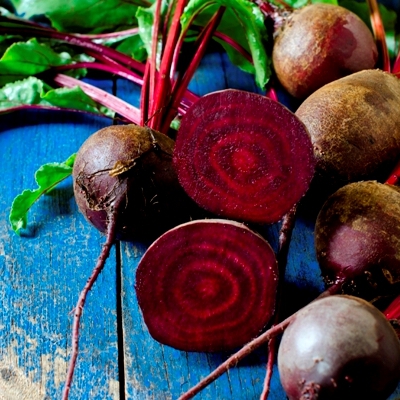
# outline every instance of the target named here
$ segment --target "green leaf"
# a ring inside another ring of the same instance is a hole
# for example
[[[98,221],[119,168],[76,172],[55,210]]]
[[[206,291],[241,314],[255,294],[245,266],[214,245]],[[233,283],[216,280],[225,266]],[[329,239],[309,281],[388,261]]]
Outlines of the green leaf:
[[[338,0],[290,0],[285,0],[285,3],[291,7],[296,8],[300,8],[306,6],[307,4],[314,3],[324,3],[329,4],[338,5]],[[275,1],[272,2],[279,6],[280,4],[279,2]]]
[[[154,17],[156,6],[155,2],[152,6],[147,8],[143,7],[138,8],[136,15],[137,21],[138,19],[139,34],[147,54],[151,54],[152,40],[152,33],[153,29]],[[166,0],[163,0],[161,7],[161,20],[165,17],[168,7],[166,6],[168,5]]]
[[[27,20],[35,15],[45,15],[51,22],[53,27],[58,30],[68,32],[89,32],[96,33],[108,31],[116,31],[120,27],[132,26],[137,26],[137,21],[135,17],[136,10],[140,6],[147,7],[151,5],[154,1],[142,0],[134,0],[130,1],[118,0],[71,0],[67,1],[63,0],[42,0],[33,2],[32,0],[10,0],[19,15],[23,15]]]
[[[12,44],[5,52],[0,60],[0,87],[7,83],[16,81],[25,77],[35,75],[51,68],[51,67],[65,65],[71,63],[71,57],[67,52],[57,53],[53,51],[50,47],[42,43],[40,43],[35,39],[31,39],[26,42],[17,42]]]
[[[135,60],[143,62],[146,61],[147,56],[147,52],[144,44],[142,39],[139,35],[135,35],[125,39],[116,45],[115,49],[134,58]]]
[[[42,165],[35,173],[35,180],[38,186],[38,188],[34,190],[25,190],[15,198],[12,204],[9,219],[11,226],[15,233],[20,234],[21,229],[27,228],[27,216],[28,212],[33,205],[42,195],[47,194],[57,186],[61,182],[72,174],[73,164],[76,156],[74,153],[65,161],[61,163],[50,163]]]
[[[265,47],[268,40],[268,35],[264,23],[264,18],[259,8],[253,2],[246,0],[211,0],[206,2],[203,0],[190,0],[181,19],[183,30],[187,27],[194,15],[196,15],[195,23],[204,26],[210,19],[220,6],[225,6],[226,10],[217,30],[229,36],[247,50],[251,54],[253,61],[253,65],[241,54],[223,41],[219,41],[227,52],[232,62],[244,71],[255,74],[255,78],[259,87],[264,88],[268,81],[271,73],[270,68],[270,60],[266,52]]]
[[[7,84],[0,91],[0,112],[7,112],[25,106],[39,106],[58,109],[61,108],[83,111],[110,117],[115,116],[112,111],[98,104],[82,91],[81,87],[67,88],[61,88],[53,89],[42,81],[34,77],[30,77],[23,80]]]

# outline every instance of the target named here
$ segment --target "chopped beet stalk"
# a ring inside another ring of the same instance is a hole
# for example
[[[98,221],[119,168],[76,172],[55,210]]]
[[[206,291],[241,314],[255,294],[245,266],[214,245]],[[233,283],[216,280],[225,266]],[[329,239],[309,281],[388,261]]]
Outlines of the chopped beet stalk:
[[[269,244],[260,236],[238,222],[215,219],[193,221],[174,228],[164,234],[149,247],[139,264],[136,277],[136,289],[139,305],[150,334],[159,342],[181,350],[190,351],[207,351],[211,352],[231,350],[246,343],[258,335],[269,321],[274,312],[278,275],[277,264],[274,253]]]
[[[232,219],[260,223],[276,223],[300,200],[307,190],[313,175],[315,162],[309,134],[300,120],[284,106],[262,95],[233,89],[229,89],[208,94],[196,102],[183,117],[176,141],[174,159],[179,181],[185,190],[201,207],[218,215]]]

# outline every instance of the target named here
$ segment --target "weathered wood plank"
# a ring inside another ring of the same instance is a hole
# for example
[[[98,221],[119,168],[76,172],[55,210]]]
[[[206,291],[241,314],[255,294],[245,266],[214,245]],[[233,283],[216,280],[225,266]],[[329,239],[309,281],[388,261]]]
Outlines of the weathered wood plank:
[[[109,120],[69,113],[31,112],[20,112],[1,116],[0,148],[3,171],[0,187],[0,269],[2,278],[0,282],[0,399],[19,400],[53,399],[60,398],[69,357],[71,337],[72,310],[97,257],[104,238],[86,223],[78,211],[73,198],[71,180],[66,181],[50,195],[40,200],[30,212],[28,227],[20,237],[14,234],[8,225],[8,215],[13,198],[25,188],[35,188],[34,171],[46,162],[62,161],[75,152],[88,135],[103,126],[109,124]],[[116,326],[115,253],[89,296],[82,320],[81,350],[71,395],[71,399],[119,399],[117,331]],[[111,91],[111,82],[104,82],[104,88]]]

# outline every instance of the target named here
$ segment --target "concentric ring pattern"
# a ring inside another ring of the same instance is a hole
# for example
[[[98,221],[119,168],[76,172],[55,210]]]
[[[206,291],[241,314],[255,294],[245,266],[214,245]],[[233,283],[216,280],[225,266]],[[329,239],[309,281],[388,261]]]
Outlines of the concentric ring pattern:
[[[139,305],[150,334],[158,341],[178,349],[189,351],[220,351],[233,349],[246,343],[257,336],[270,319],[274,310],[278,273],[275,255],[269,244],[260,236],[241,224],[233,221],[209,219],[193,221],[179,226],[165,233],[149,247],[139,264],[136,277],[136,289]]]
[[[209,94],[203,97],[194,104],[183,117],[177,136],[174,154],[174,162],[180,183],[191,198],[205,209],[217,215],[236,220],[260,223],[275,223],[295,205],[306,192],[314,173],[315,162],[310,137],[304,125],[292,112],[279,103],[259,94],[230,89]]]

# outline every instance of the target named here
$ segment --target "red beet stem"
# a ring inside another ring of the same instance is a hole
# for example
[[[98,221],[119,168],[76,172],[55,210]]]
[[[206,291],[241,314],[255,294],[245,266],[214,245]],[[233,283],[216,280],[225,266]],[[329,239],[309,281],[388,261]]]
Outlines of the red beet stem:
[[[90,50],[95,54],[102,56],[106,56],[124,65],[129,67],[138,72],[143,73],[145,66],[140,62],[118,51],[103,45],[97,44],[90,40],[71,34],[63,33],[52,29],[46,28],[11,27],[0,27],[0,33],[4,32],[9,34],[14,33],[22,35],[30,35],[33,37],[47,37],[63,41],[75,46]]]
[[[186,400],[192,398],[219,377],[228,371],[231,367],[235,367],[239,362],[259,347],[284,331],[291,321],[294,315],[292,315],[280,323],[269,329],[255,339],[244,346],[237,352],[235,353],[213,371],[206,377],[202,379],[199,383],[180,396],[178,400]]]
[[[116,223],[118,212],[118,208],[116,207],[109,212],[109,220],[107,228],[106,241],[103,246],[99,257],[93,270],[82,291],[81,292],[74,310],[74,317],[72,331],[72,347],[71,356],[65,381],[65,384],[62,396],[62,400],[68,400],[70,390],[72,383],[73,377],[79,350],[79,339],[80,321],[87,296],[97,279],[97,278],[104,267],[115,239],[116,233]]]
[[[386,38],[385,31],[381,15],[379,9],[378,2],[375,0],[367,0],[368,7],[369,7],[371,23],[375,39],[379,54],[381,69],[387,72],[391,72],[390,58],[386,42]]]
[[[139,85],[143,85],[143,79],[136,74],[132,73],[132,71],[125,67],[121,66],[115,67],[116,66],[95,62],[77,62],[77,63],[59,66],[54,68],[56,71],[76,69],[84,68],[91,69],[95,69],[107,72],[121,77],[131,81]]]
[[[170,70],[170,78],[172,82],[177,74],[178,61],[180,61],[183,70],[185,70],[189,64],[188,60],[184,60],[180,59],[181,50],[188,30],[191,28],[192,24],[195,19],[199,14],[203,10],[208,7],[208,4],[205,4],[197,10],[197,12],[192,14],[190,17],[185,30],[181,32],[175,48],[173,53],[173,57]]]
[[[150,62],[148,61],[147,60],[146,67],[143,79],[143,84],[141,92],[140,103],[140,126],[143,126],[147,125],[148,117],[149,101],[150,79]]]
[[[278,283],[277,298],[277,304],[276,306],[273,325],[279,324],[280,315],[279,311],[283,295],[282,290],[283,282],[282,278],[285,274],[287,263],[287,259],[291,238],[295,223],[297,207],[295,206],[284,216],[279,233],[279,246],[277,255],[277,259],[280,279]],[[266,400],[269,395],[274,363],[276,359],[277,351],[277,341],[275,336],[268,342],[268,357],[266,369],[266,374],[262,392],[260,396],[260,400]]]
[[[395,166],[390,174],[390,175],[385,182],[387,184],[391,185],[395,185],[398,183],[400,176],[400,159],[397,164]]]
[[[387,319],[392,320],[390,319],[395,319],[400,320],[400,295],[396,297],[391,303],[383,312]]]
[[[236,41],[227,35],[221,32],[215,32],[214,35],[215,37],[220,39],[224,41],[237,51],[246,59],[250,62],[253,63],[252,55],[242,46]]]
[[[394,63],[393,67],[392,72],[396,77],[400,78],[400,48],[397,56],[394,62]]]
[[[167,94],[171,85],[169,72],[172,64],[174,50],[179,36],[180,28],[180,18],[187,3],[187,0],[177,0],[175,11],[173,16],[168,34],[164,52],[161,61],[159,73],[159,78],[157,86],[155,90],[154,97],[153,106],[150,110],[150,115],[152,118],[149,122],[149,127],[158,130],[160,129],[161,116],[158,112],[164,107],[167,100]]]
[[[101,39],[116,38],[138,34],[139,28],[135,27],[136,28],[132,28],[120,31],[104,33],[93,34],[89,34],[73,33],[74,36],[90,40]]]
[[[171,98],[173,99],[169,108],[169,112],[167,112],[163,122],[163,131],[167,130],[176,114],[178,107],[189,83],[192,78],[204,55],[208,44],[212,36],[220,22],[225,11],[226,7],[221,6],[203,30],[197,40],[198,48],[193,58],[181,79],[178,78],[174,83],[172,90]]]
[[[273,366],[275,362],[276,358],[277,350],[277,337],[274,337],[269,340],[268,345],[268,358],[266,368],[266,373],[264,381],[263,388],[262,392],[260,396],[260,400],[267,400],[270,392],[270,385],[273,373]]]
[[[298,312],[298,311],[272,327],[256,338],[245,345],[238,351],[232,355],[198,383],[182,395],[180,396],[178,400],[186,400],[192,398],[225,373],[232,367],[234,367],[243,359],[249,355],[255,350],[280,334],[286,329]],[[335,294],[337,294],[341,286],[342,282],[338,282],[319,295],[314,301]]]
[[[62,86],[71,88],[72,87],[78,86],[89,96],[94,100],[103,105],[109,108],[127,119],[127,120],[136,124],[139,124],[140,120],[140,112],[137,108],[114,96],[96,87],[66,75],[58,74],[53,77],[54,82]]]
[[[151,53],[147,61],[148,65],[148,78],[146,87],[147,93],[145,97],[149,101],[146,105],[147,113],[149,109],[152,113],[154,112],[155,92],[157,77],[156,62],[157,64],[157,52],[159,32],[160,22],[161,7],[162,1],[158,0],[156,4],[153,27],[152,38]],[[149,117],[149,115],[146,116],[142,114],[146,122]]]
[[[277,101],[279,101],[276,91],[273,87],[269,87],[266,93],[266,96],[272,100]]]

